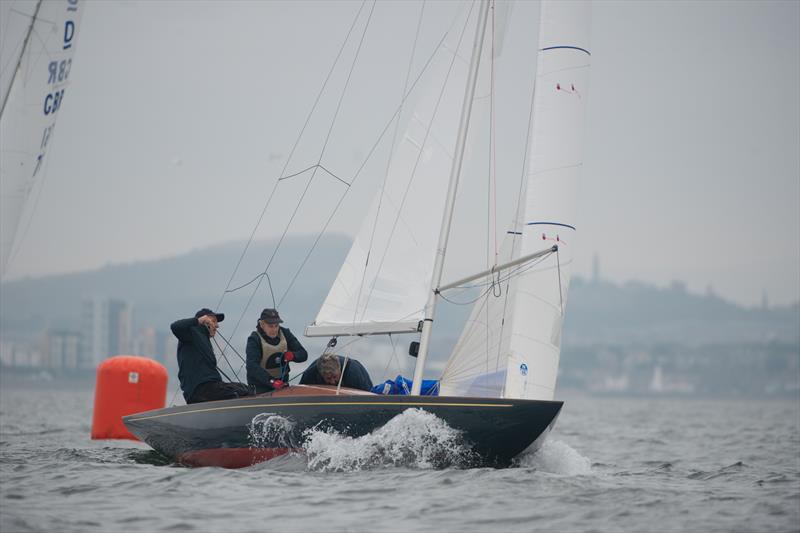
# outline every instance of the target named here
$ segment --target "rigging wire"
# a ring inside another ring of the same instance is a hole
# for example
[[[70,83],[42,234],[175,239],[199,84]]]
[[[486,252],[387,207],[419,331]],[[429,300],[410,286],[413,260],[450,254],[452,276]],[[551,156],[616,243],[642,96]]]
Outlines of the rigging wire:
[[[226,286],[225,291],[229,288],[234,279],[249,248],[272,200],[279,184],[289,165],[299,144],[329,82],[354,29],[363,9],[366,4],[366,0],[363,0],[353,20],[345,38],[341,45],[335,58],[322,85],[299,133],[292,147],[281,172],[279,178],[276,182],[268,198],[232,273]],[[227,292],[223,292],[217,305],[217,309],[220,307]]]
[[[364,39],[368,30],[377,0],[373,0],[372,7],[369,14],[346,79],[337,103],[336,108],[321,149],[317,163],[314,165],[312,174],[298,202],[296,207],[288,221],[280,238],[265,268],[265,272],[268,270],[275,258],[298,211],[308,191],[316,176],[317,170],[320,166],[334,129],[348,88],[363,45]]]
[[[230,347],[243,363],[246,363],[246,360],[242,356],[233,346],[228,339],[223,336],[218,330],[217,332],[226,344],[226,345]]]
[[[236,378],[237,382],[241,382],[236,371],[233,367],[229,360],[225,355],[216,338],[212,337],[212,339],[220,352],[223,358],[226,362]],[[230,383],[231,380],[227,375],[226,377]],[[220,372],[223,371],[219,368]]]
[[[436,54],[441,47],[450,30],[447,31],[442,37],[427,60],[421,71],[400,103],[396,108],[394,112],[373,144],[367,155],[349,183],[354,184],[377,148],[394,120],[395,116],[401,111],[403,104],[414,90],[424,74],[427,70]],[[340,197],[336,205],[332,211],[305,257],[300,266],[295,273],[289,285],[278,303],[279,307],[290,291],[311,255],[322,237],[325,233],[333,218],[342,204],[347,195],[349,188]]]
[[[372,6],[363,30],[360,40],[344,85],[341,92],[335,113],[333,117],[324,143],[320,153],[319,158],[302,194],[295,207],[294,211],[286,224],[282,234],[271,255],[264,270],[264,274],[268,271],[290,228],[316,175],[317,169],[321,162],[337,120],[339,112],[361,50],[374,11],[375,5],[377,0],[373,0]],[[249,298],[247,303],[234,328],[233,336],[237,332],[242,320],[249,309],[255,295],[260,287],[263,278],[261,278]]]
[[[382,376],[382,381],[388,380],[388,371],[391,364],[393,362],[397,359],[396,356],[396,348],[392,334],[388,334],[388,335],[392,348],[392,352],[388,360]],[[399,367],[399,361],[398,363],[398,369]]]
[[[342,195],[330,216],[328,218],[322,229],[317,236],[313,244],[303,260],[300,266],[295,273],[289,285],[282,295],[276,307],[280,306],[293,287],[299,275],[302,271],[321,238],[325,233],[332,220],[345,198],[350,187],[360,175],[363,170],[377,148],[380,144],[385,135],[395,118],[400,112],[406,100],[415,89],[421,79],[428,69],[437,52],[441,49],[444,41],[449,34],[450,34],[457,19],[454,20],[450,27],[441,38],[437,45],[426,61],[417,77],[415,79],[394,112],[381,133],[376,140],[369,152],[349,183],[347,188]],[[274,188],[268,199],[258,223],[252,234],[244,251],[238,262],[231,279],[232,280],[241,264],[244,255],[252,242],[255,232],[267,209],[270,204],[275,191]],[[253,279],[249,284],[255,282],[257,278],[259,282],[250,297],[246,306],[245,311],[239,319],[234,330],[234,335],[240,324],[241,319],[249,308],[256,292],[257,292],[264,277],[269,278],[265,275]],[[322,166],[320,157],[319,167],[344,183],[346,182]],[[306,122],[307,124],[316,107],[316,103],[310,114]],[[298,140],[295,144],[295,148],[293,148],[293,153],[299,141],[299,137]],[[303,130],[300,136],[301,138],[305,128],[305,124]],[[282,179],[286,179],[293,176],[287,176]],[[227,288],[230,289],[230,279]],[[361,340],[357,338],[353,342]],[[319,101],[319,97],[318,95],[317,101]],[[326,87],[323,84],[323,89]],[[363,34],[362,36],[362,43],[363,41]],[[273,252],[273,259],[275,254]],[[273,303],[274,301],[274,294],[273,296]],[[280,241],[278,245],[280,247]],[[346,346],[352,343],[348,343]]]
[[[310,166],[305,169],[285,177],[281,177],[278,181],[282,181],[296,177],[310,170],[319,168],[321,169],[332,177],[349,187],[350,183],[347,182],[332,172],[321,164],[316,164],[311,166]]]

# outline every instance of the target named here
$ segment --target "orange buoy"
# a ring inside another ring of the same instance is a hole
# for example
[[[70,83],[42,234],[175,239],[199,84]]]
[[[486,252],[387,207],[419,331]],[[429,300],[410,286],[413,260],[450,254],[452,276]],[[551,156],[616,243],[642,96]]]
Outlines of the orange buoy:
[[[166,368],[155,360],[140,356],[118,355],[104,361],[97,367],[97,371],[91,439],[127,439],[138,440],[123,424],[122,417],[131,414],[165,407],[168,376]]]

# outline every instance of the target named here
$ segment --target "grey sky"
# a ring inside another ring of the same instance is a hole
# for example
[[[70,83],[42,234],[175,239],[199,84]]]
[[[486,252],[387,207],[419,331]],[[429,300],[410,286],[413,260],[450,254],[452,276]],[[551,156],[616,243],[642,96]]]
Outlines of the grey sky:
[[[358,6],[359,2],[141,2],[89,2],[84,13],[76,58],[49,157],[47,176],[24,241],[8,273],[10,278],[92,268],[106,264],[163,257],[222,242],[247,239]],[[718,294],[743,304],[757,304],[765,288],[772,303],[790,303],[800,298],[800,2],[640,2],[597,2],[593,9],[592,65],[585,164],[579,201],[577,274],[589,275],[593,252],[600,255],[602,275],[616,281],[635,279],[664,284],[683,278],[697,292],[711,285]],[[418,13],[406,3],[378,3],[365,48],[326,156],[327,165],[347,175],[365,155],[386,120],[387,102],[397,101],[407,59]],[[527,64],[534,51],[538,2],[519,2],[513,9],[502,74],[523,96],[533,78]],[[291,167],[297,171],[315,162],[337,92],[332,90],[312,131],[317,139],[303,146]],[[335,184],[321,186],[295,231],[309,232],[325,218]],[[353,234],[358,228],[357,212],[372,190],[366,177],[332,227]],[[518,120],[502,132],[517,149],[528,109],[501,109]],[[258,237],[276,237],[288,213],[277,208]],[[452,4],[429,2],[427,9],[445,14]],[[422,46],[433,43],[433,33],[423,36]]]

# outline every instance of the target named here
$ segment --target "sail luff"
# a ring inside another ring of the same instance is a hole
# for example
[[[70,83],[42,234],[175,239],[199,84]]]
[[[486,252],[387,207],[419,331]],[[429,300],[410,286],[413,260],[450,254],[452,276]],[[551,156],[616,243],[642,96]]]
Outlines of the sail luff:
[[[419,350],[416,362],[411,395],[420,395],[422,378],[427,355],[438,296],[436,290],[441,281],[455,202],[469,127],[470,119],[480,63],[490,4],[489,0],[483,0],[479,12],[468,77],[458,130],[455,157],[451,169],[448,190],[436,252],[436,258],[427,301],[425,317],[423,321]]]

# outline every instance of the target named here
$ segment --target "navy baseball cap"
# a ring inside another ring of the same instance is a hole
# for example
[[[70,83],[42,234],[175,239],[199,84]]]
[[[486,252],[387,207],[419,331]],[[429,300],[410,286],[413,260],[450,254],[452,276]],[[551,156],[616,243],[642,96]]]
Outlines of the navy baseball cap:
[[[210,309],[204,308],[196,312],[195,318],[199,318],[206,315],[214,315],[218,322],[222,322],[225,317],[224,313],[216,313]]]

